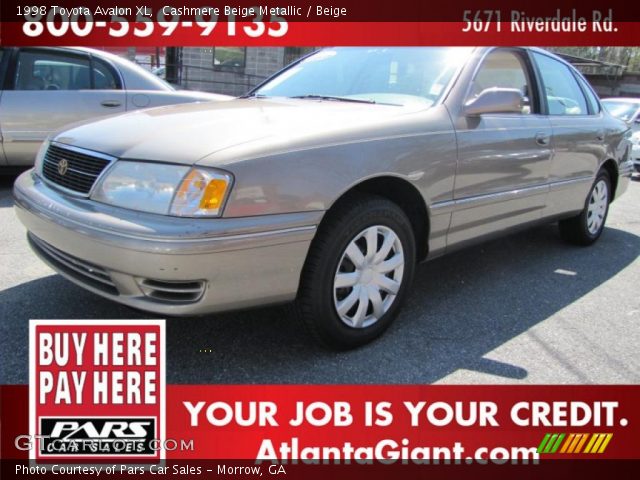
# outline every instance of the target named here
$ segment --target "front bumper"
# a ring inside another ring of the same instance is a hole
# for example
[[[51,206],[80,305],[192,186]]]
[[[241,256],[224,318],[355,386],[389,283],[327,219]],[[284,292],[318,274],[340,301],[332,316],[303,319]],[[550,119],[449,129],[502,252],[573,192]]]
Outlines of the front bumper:
[[[324,212],[318,211],[254,217],[205,219],[180,218],[135,212],[61,194],[28,170],[17,179],[13,188],[17,215],[28,231],[31,246],[40,257],[62,275],[97,294],[132,307],[164,315],[196,315],[286,301],[295,298],[303,265],[317,226]]]

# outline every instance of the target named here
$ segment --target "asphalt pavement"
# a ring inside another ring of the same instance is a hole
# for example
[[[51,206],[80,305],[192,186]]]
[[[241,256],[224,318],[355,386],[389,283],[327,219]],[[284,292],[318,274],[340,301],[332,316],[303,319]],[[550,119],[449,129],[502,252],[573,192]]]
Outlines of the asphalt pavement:
[[[390,330],[379,341],[355,351],[336,353],[318,348],[281,306],[217,315],[206,318],[176,318],[167,320],[167,382],[172,383],[496,383],[640,383],[640,183],[636,178],[625,195],[612,205],[606,230],[597,245],[587,248],[575,248],[560,241],[555,224],[538,228],[460,251],[419,266],[406,306]],[[0,384],[24,384],[28,382],[28,319],[110,319],[155,318],[109,301],[77,287],[48,268],[29,250],[22,225],[18,221],[12,208],[11,187],[14,177],[0,177]]]

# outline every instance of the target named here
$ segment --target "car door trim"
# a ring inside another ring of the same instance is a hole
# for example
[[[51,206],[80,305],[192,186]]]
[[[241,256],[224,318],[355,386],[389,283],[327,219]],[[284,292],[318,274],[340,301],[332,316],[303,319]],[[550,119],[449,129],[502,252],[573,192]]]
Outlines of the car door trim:
[[[550,192],[554,192],[573,185],[583,183],[593,183],[594,177],[590,175],[586,176],[582,176],[571,179],[560,180],[549,183]]]
[[[592,176],[585,176],[572,179],[551,182],[544,184],[531,186],[505,191],[471,196],[458,199],[443,201],[434,203],[431,207],[432,215],[438,215],[445,214],[491,204],[512,200],[530,197],[531,196],[557,191],[579,183],[585,183],[594,181]]]

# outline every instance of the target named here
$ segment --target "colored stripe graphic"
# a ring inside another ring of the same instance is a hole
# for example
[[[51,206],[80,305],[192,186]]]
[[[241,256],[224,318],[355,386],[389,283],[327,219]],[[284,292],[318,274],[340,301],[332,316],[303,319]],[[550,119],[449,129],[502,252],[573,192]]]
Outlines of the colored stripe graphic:
[[[565,438],[565,434],[563,433],[559,435],[555,443],[552,448],[551,447],[550,453],[556,453],[561,444],[563,439]]]
[[[581,447],[582,444],[588,436],[588,434],[574,434],[574,438],[567,450],[567,453],[578,453],[579,451],[579,446]]]
[[[581,438],[578,444],[577,444],[573,453],[580,453],[581,450],[586,441],[589,436],[588,434],[582,434]]]
[[[563,445],[562,448],[559,453],[563,453],[562,454],[566,453],[570,445],[573,443],[576,436],[576,434],[570,434],[569,436]]]
[[[574,453],[575,450],[578,444],[582,439],[583,438],[583,434],[575,434],[575,436],[567,451],[569,453]]]
[[[558,436],[558,434],[552,434],[551,437],[547,443],[547,444],[543,452],[544,453],[551,453],[551,449],[555,443],[556,440]]]
[[[549,439],[551,435],[552,434],[547,433],[543,438],[537,449],[538,454],[539,453],[543,453],[544,449],[545,446]]]
[[[606,449],[613,435],[612,433],[597,433],[591,434],[585,433],[579,434],[573,433],[569,434],[561,433],[546,433],[537,449],[537,453],[555,454],[553,453],[568,454],[577,454],[581,453],[588,454],[602,454]]]
[[[600,447],[599,451],[598,449],[598,454],[600,454],[604,452],[610,441],[613,435],[612,433],[608,433],[610,434],[606,434],[606,438],[605,439]]]
[[[584,453],[590,453],[590,451],[592,447],[596,441],[599,436],[598,434],[593,434],[591,437],[584,450]]]

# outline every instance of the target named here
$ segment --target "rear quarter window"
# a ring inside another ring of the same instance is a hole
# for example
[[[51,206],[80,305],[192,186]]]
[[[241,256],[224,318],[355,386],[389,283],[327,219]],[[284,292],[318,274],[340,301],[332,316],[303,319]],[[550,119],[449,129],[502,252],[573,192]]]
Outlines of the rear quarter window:
[[[102,60],[93,56],[93,63],[94,88],[100,90],[110,90],[121,89],[122,86],[119,78],[113,67],[112,67]]]
[[[581,77],[577,76],[579,82],[582,87],[588,102],[592,114],[597,114],[601,112],[600,104],[597,97],[588,83]]]

